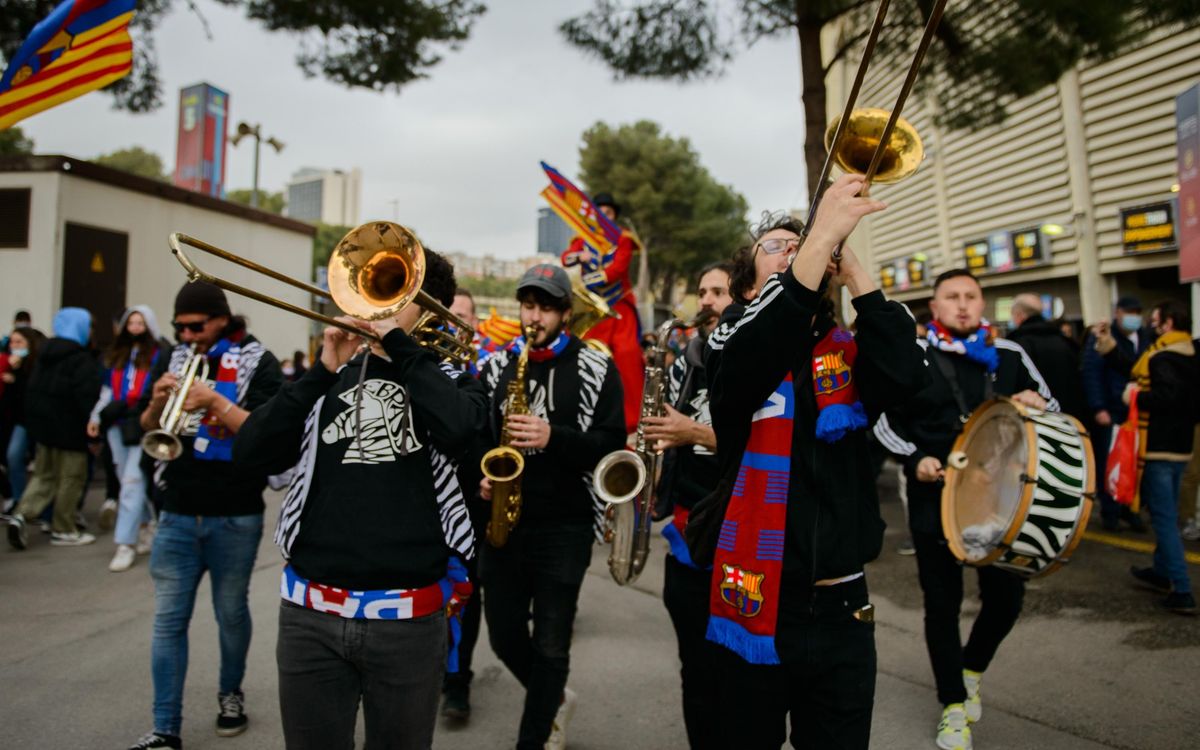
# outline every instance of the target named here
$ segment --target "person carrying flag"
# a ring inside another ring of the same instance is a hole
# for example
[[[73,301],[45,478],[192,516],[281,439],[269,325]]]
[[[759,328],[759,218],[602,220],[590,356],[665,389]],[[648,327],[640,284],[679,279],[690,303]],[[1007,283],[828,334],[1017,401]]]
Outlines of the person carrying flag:
[[[634,252],[640,248],[632,232],[622,227],[616,244],[606,249],[594,248],[577,236],[562,254],[561,261],[564,267],[580,266],[582,280],[586,288],[603,298],[615,315],[595,324],[582,338],[603,342],[611,352],[622,382],[626,431],[633,433],[639,420],[644,377],[644,365],[639,344],[640,326],[629,270]],[[609,193],[598,193],[592,199],[593,206],[611,222],[616,223],[622,208]]]

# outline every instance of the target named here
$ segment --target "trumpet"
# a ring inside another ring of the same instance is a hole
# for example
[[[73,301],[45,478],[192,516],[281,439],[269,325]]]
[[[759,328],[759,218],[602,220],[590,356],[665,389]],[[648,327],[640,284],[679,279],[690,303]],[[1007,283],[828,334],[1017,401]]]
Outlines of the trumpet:
[[[338,327],[367,339],[378,341],[379,337],[368,330],[287,302],[212,275],[199,268],[183,250],[185,245],[236,264],[316,296],[330,300],[349,316],[368,322],[392,317],[414,302],[424,309],[412,336],[420,345],[463,367],[474,358],[473,328],[421,289],[425,271],[425,250],[414,234],[402,225],[385,221],[372,221],[351,229],[336,246],[328,263],[328,291],[266,267],[226,250],[182,233],[172,233],[168,240],[171,251],[187,272],[189,281],[203,280],[226,290],[328,325]]]
[[[160,428],[147,432],[141,439],[141,449],[157,461],[174,461],[182,452],[183,447],[179,436],[185,431],[196,415],[192,412],[184,411],[183,405],[192,386],[198,380],[202,382],[207,379],[209,371],[208,356],[197,351],[197,344],[192,344],[177,384],[168,399],[160,418]]]

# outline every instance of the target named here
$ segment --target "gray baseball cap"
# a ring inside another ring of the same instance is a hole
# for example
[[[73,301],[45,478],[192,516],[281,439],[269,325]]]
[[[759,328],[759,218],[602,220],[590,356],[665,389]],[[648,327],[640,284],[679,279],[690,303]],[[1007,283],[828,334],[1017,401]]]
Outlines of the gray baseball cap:
[[[522,289],[533,287],[541,289],[556,298],[569,300],[572,293],[571,284],[568,274],[562,267],[551,264],[539,264],[529,268],[521,278],[517,286],[518,294]]]

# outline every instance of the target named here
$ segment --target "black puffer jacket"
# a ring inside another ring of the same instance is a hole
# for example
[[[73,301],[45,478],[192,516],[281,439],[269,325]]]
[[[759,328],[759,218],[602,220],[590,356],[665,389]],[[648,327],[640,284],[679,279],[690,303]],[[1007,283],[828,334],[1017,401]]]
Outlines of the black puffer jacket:
[[[103,370],[89,352],[75,341],[56,337],[49,340],[41,350],[28,382],[24,402],[25,424],[30,435],[37,444],[66,450],[83,451],[87,449],[86,427],[91,410],[99,395]]]
[[[1007,337],[1025,350],[1057,400],[1062,411],[1072,415],[1086,423],[1091,417],[1084,396],[1080,371],[1080,353],[1078,345],[1065,337],[1055,324],[1036,314],[1025,321]]]

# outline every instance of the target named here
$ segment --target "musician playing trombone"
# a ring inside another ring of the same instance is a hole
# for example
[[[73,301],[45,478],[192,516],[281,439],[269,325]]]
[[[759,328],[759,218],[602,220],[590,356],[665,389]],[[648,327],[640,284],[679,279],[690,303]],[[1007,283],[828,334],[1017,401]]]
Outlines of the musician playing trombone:
[[[232,441],[252,411],[264,404],[278,389],[283,379],[280,364],[246,329],[244,318],[232,315],[225,293],[215,285],[200,281],[184,284],[175,299],[173,324],[179,343],[168,357],[160,357],[149,378],[154,388],[145,390],[140,403],[142,428],[149,431],[159,427],[161,416],[193,352],[208,361],[209,379],[191,382],[181,408],[200,417],[182,420],[179,457],[157,464],[154,487],[161,509],[149,567],[155,588],[155,609],[151,664],[154,686],[153,729],[130,749],[179,748],[184,682],[188,659],[188,629],[200,581],[206,571],[210,574],[220,645],[217,734],[231,737],[244,731],[247,724],[241,688],[251,635],[248,587],[262,531],[266,474],[242,467],[232,462]]]
[[[862,177],[842,176],[827,189],[806,240],[787,228],[774,228],[754,238],[756,252],[782,247],[795,256],[787,270],[771,277],[737,321],[723,323],[709,338],[708,361],[710,407],[718,443],[719,489],[694,508],[686,532],[694,561],[713,564],[707,637],[719,645],[722,747],[777,748],[783,744],[790,714],[792,745],[799,748],[868,748],[876,669],[872,606],[869,602],[863,565],[879,554],[884,531],[867,451],[866,430],[870,417],[915,392],[924,381],[921,353],[914,340],[912,319],[903,307],[885,299],[850,248],[844,247],[840,265],[830,259],[863,216],[883,210],[884,204],[860,195]],[[827,278],[847,288],[858,316],[856,336],[837,326],[823,297]]]
[[[246,423],[235,444],[237,461],[273,473],[295,465],[276,528],[275,540],[284,557],[276,651],[283,732],[287,748],[352,749],[358,709],[362,705],[367,747],[423,749],[431,745],[441,685],[447,665],[447,633],[458,630],[452,619],[471,590],[460,559],[472,556],[474,539],[455,465],[484,423],[485,397],[479,383],[418,342],[414,334],[423,308],[412,302],[393,315],[360,326],[378,338],[365,349],[359,336],[336,327],[326,327],[319,361],[298,381],[288,384]],[[452,266],[438,254],[424,250],[426,269],[421,288],[441,305],[450,306],[456,286]]]
[[[569,331],[572,294],[568,274],[558,266],[543,264],[531,267],[517,284],[521,327],[532,333],[487,359],[480,378],[491,395],[489,448],[499,443],[504,422],[513,439],[508,445],[524,453],[520,517],[501,548],[484,544],[479,568],[487,593],[483,605],[492,649],[526,690],[517,744],[521,750],[562,749],[566,743],[566,728],[575,704],[574,692],[567,689],[571,637],[578,598],[601,517],[601,507],[592,490],[592,468],[607,454],[622,447],[625,441],[621,381],[611,359],[586,346]],[[528,414],[505,414],[505,397],[526,349],[525,384],[519,384],[527,399]],[[494,502],[492,482],[485,478],[480,486],[482,499]]]

